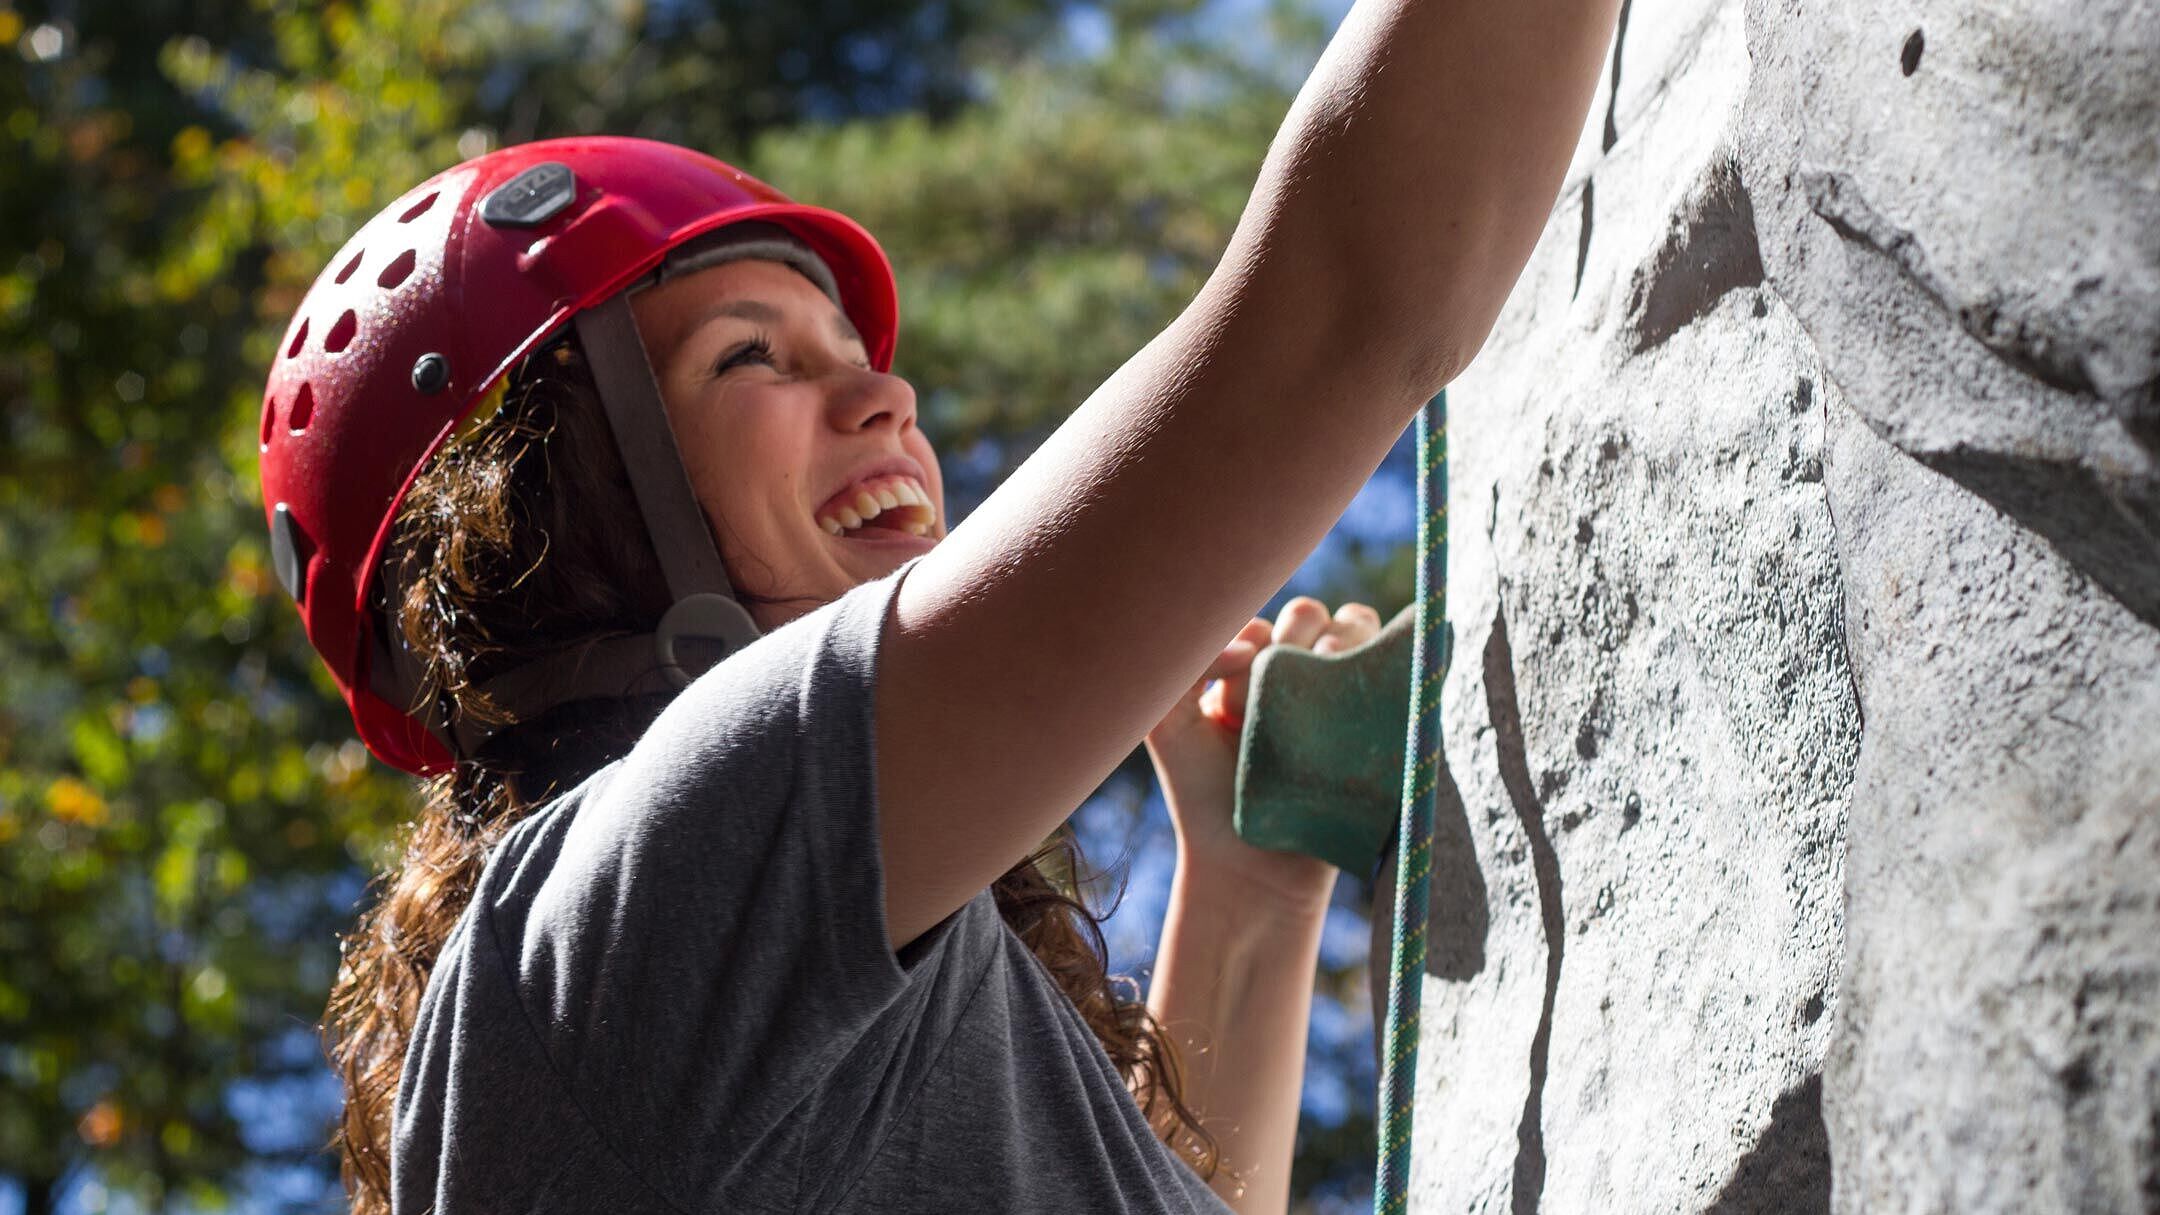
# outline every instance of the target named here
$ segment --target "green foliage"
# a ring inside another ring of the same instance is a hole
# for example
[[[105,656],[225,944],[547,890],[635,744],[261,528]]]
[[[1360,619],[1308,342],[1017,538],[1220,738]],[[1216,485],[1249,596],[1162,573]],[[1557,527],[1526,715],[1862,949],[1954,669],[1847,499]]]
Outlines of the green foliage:
[[[625,0],[598,5],[546,0],[527,7],[520,41],[491,47],[488,96],[506,143],[577,131],[610,131],[703,147],[724,156],[773,127],[905,110],[947,117],[970,100],[973,65],[1021,51],[1053,29],[1059,7],[1032,0],[942,0],[936,3],[894,4],[887,0],[808,0],[775,4],[757,0],[706,0],[702,3],[647,3]]]
[[[944,123],[911,112],[886,119],[772,132],[754,147],[751,168],[795,195],[855,215],[877,234],[896,264],[902,295],[901,369],[925,394],[925,424],[944,450],[966,451],[982,438],[998,440],[1006,456],[992,479],[997,479],[1113,371],[1159,331],[1194,293],[1221,254],[1288,97],[1278,80],[1205,47],[1146,38],[1143,26],[1098,60],[1062,63],[1031,61],[986,76],[985,102]]]
[[[0,760],[0,1169],[24,1180],[35,1203],[70,1169],[93,1161],[105,1186],[154,1201],[214,1202],[237,1169],[263,1158],[227,1109],[231,1084],[315,1069],[283,1042],[318,1016],[359,869],[384,854],[407,793],[366,761],[268,571],[251,435],[278,309],[381,188],[449,155],[449,103],[431,80],[427,9],[334,10],[320,32],[291,12],[233,7],[216,15],[237,48],[276,47],[311,80],[297,87],[111,8],[75,29],[0,10],[10,46],[38,34],[57,53],[0,58],[0,99],[11,141],[0,271],[0,361],[8,439],[0,470],[0,669],[7,673]]]
[[[910,9],[875,0],[489,5],[473,0],[87,2],[53,13],[0,0],[0,109],[10,167],[0,184],[0,760],[0,1173],[26,1184],[34,1213],[79,1169],[152,1205],[219,1205],[249,1165],[280,1158],[322,1168],[320,1126],[283,1147],[253,1142],[229,1109],[234,1085],[321,1074],[290,1042],[317,1022],[362,881],[394,853],[410,783],[367,758],[270,572],[254,461],[263,369],[299,295],[342,240],[403,187],[500,142],[597,129],[668,137],[738,159],[792,194],[860,217],[894,254],[903,290],[902,370],[925,392],[925,424],[943,453],[991,452],[954,477],[958,493],[978,498],[1186,301],[1220,254],[1297,73],[1233,58],[1195,36],[1186,0],[1126,0],[1097,7],[1109,53],[1078,55],[1056,37],[1061,9],[1017,0],[957,0]],[[1283,61],[1310,62],[1318,31],[1286,9],[1265,42]]]

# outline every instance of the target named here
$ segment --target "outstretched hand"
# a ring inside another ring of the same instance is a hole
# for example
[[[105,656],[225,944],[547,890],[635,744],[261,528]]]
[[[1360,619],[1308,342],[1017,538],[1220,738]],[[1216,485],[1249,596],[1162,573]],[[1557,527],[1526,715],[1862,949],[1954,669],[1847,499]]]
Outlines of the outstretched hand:
[[[1217,876],[1230,876],[1252,885],[1254,895],[1323,908],[1338,871],[1318,858],[1254,847],[1237,838],[1232,821],[1236,761],[1252,665],[1267,645],[1292,645],[1326,655],[1352,649],[1376,636],[1382,624],[1373,607],[1348,602],[1330,616],[1325,604],[1312,597],[1289,600],[1274,623],[1258,616],[1242,628],[1195,683],[1146,737],[1148,752],[1164,790],[1179,843],[1181,865],[1204,867]]]

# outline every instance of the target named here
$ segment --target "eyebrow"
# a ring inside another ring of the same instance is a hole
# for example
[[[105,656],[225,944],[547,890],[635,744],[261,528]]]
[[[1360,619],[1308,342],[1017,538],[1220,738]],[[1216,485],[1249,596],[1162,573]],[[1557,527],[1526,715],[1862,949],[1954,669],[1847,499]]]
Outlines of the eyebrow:
[[[744,298],[729,301],[711,308],[698,316],[685,330],[676,344],[679,346],[716,319],[731,318],[746,320],[756,324],[778,326],[784,319],[784,312],[763,300]],[[864,339],[843,310],[835,308],[833,330],[842,339],[864,344]]]

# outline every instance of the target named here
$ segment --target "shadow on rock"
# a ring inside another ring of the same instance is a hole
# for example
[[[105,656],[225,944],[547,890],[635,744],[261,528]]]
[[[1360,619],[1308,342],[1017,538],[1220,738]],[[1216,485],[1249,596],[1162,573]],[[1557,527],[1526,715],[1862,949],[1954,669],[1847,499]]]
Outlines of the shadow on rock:
[[[1816,1074],[1779,1097],[1772,1109],[1770,1126],[1741,1160],[1710,1206],[1704,1208],[1704,1215],[1825,1215],[1830,1209],[1832,1169],[1821,1105],[1821,1077]]]
[[[1429,890],[1426,975],[1459,983],[1475,977],[1484,969],[1489,928],[1488,889],[1481,870],[1461,793],[1444,762],[1438,770],[1431,854],[1432,876]],[[1392,844],[1382,858],[1375,878],[1370,920],[1369,982],[1376,1028],[1382,1024],[1392,958],[1392,928],[1396,871],[1395,850]]]

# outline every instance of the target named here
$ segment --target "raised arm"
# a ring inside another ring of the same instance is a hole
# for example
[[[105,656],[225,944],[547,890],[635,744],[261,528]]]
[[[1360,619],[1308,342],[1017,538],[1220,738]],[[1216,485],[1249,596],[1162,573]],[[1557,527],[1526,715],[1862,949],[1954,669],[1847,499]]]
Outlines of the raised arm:
[[[1016,473],[907,575],[885,627],[878,695],[878,776],[889,932],[896,948],[937,923],[1025,855],[1114,768],[1319,542],[1426,398],[1450,380],[1480,347],[1544,225],[1585,114],[1619,0],[1360,0],[1291,107],[1222,262],[1187,310],[1085,402]]]

